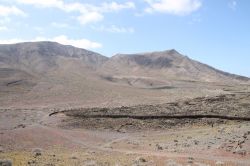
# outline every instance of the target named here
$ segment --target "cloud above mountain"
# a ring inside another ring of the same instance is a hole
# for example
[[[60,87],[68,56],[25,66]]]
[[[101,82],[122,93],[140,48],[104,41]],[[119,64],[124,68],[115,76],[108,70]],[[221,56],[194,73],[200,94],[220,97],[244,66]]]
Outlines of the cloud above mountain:
[[[102,46],[102,44],[97,42],[89,41],[91,40],[80,38],[82,39],[71,39],[64,35],[60,35],[60,36],[53,37],[53,38],[37,37],[33,39],[20,39],[16,38],[5,40],[0,40],[0,43],[3,44],[13,44],[23,42],[29,42],[48,41],[52,41],[60,43],[66,45],[71,45],[79,48],[90,49],[101,48]]]
[[[145,0],[149,5],[149,7],[145,9],[146,12],[151,13],[155,12],[166,13],[175,15],[179,15],[184,16],[182,15],[187,15],[198,10],[202,5],[202,2],[199,0]]]
[[[107,3],[109,2],[104,2],[98,5],[95,5],[87,3],[82,3],[76,2],[66,3],[65,1],[61,0],[45,0],[41,1],[27,0],[17,0],[18,3],[28,5],[32,5],[38,8],[55,8],[68,13],[77,12],[78,14],[79,15],[74,18],[79,21],[80,24],[85,25],[90,23],[102,21],[104,18],[104,13],[110,13],[119,11],[127,9],[134,9],[136,5],[132,2],[128,2],[122,3],[113,2]]]

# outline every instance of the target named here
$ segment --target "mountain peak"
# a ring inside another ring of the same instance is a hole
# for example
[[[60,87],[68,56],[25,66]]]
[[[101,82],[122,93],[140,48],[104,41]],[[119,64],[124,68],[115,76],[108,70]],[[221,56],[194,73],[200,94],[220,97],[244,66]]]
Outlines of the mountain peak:
[[[164,52],[170,53],[168,54],[180,54],[177,50],[173,49],[168,50],[164,51]]]
[[[4,45],[0,45],[0,63],[7,65],[13,64],[17,64],[17,63],[21,65],[20,61],[23,64],[30,64],[25,66],[25,67],[34,65],[35,67],[39,65],[44,66],[43,69],[44,70],[50,66],[55,66],[59,58],[71,58],[78,59],[85,63],[88,66],[95,67],[100,65],[105,62],[108,58],[98,53],[93,52],[85,49],[79,48],[74,47],[69,45],[63,45],[56,42],[46,41],[41,41],[37,42],[28,42],[13,44]],[[2,57],[2,62],[1,60]]]
[[[140,67],[157,70],[157,69],[170,68],[174,66],[176,66],[186,60],[186,58],[174,49],[170,49],[172,50],[159,51],[151,52],[140,53],[130,54],[118,54],[114,55],[111,59],[115,63],[123,64],[127,66],[131,66],[133,68],[140,68]]]
[[[173,49],[163,51],[129,54],[115,54],[112,58],[108,58],[97,53],[67,45],[62,45],[55,42],[44,41],[40,42],[30,42],[7,45],[0,45],[0,63],[2,67],[21,66],[17,69],[23,70],[24,69],[28,71],[35,71],[42,74],[43,72],[58,66],[59,62],[75,63],[79,63],[86,67],[97,70],[102,69],[111,73],[113,72],[124,75],[128,73],[134,73],[140,75],[154,77],[156,74],[162,77],[179,79],[207,81],[220,81],[243,78],[235,75],[232,75],[215,69],[207,65],[200,63],[185,56]]]
[[[200,63],[185,56],[180,53],[174,49],[170,49],[170,50],[150,52],[143,53],[127,54],[117,54],[110,59],[104,66],[105,66],[108,72],[115,69],[116,73],[123,75],[127,73],[135,73],[139,75],[154,77],[154,75],[161,75],[162,77],[178,79],[183,80],[197,80],[201,81],[210,82],[237,80],[244,79],[238,76],[223,72],[215,69],[207,65]],[[246,80],[250,80],[247,78],[243,78]]]
[[[157,55],[161,54],[162,55],[166,54],[170,55],[169,54],[171,55],[176,54],[181,55],[178,51],[174,49],[169,49],[171,50],[159,51],[146,52],[134,53],[128,54],[118,53],[112,56],[113,57],[123,57],[130,56],[145,55]]]

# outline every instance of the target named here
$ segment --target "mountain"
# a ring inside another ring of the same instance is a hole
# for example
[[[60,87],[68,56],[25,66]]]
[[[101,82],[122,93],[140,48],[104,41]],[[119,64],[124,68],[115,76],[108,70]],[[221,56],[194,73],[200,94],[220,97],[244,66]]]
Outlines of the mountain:
[[[230,74],[213,68],[207,65],[200,63],[180,54],[175,50],[171,50],[159,52],[143,53],[127,55],[128,54],[118,54],[110,58],[108,58],[100,54],[71,46],[63,45],[53,42],[29,42],[23,43],[4,45],[0,45],[0,106],[7,106],[30,107],[34,106],[53,107],[77,106],[130,105],[146,103],[158,103],[170,101],[177,98],[182,98],[186,96],[196,96],[221,93],[222,90],[213,90],[217,88],[222,89],[220,85],[239,84],[248,82],[250,78]]]
[[[59,95],[63,92],[67,91],[67,87],[71,92],[71,86],[78,81],[82,81],[89,77],[90,81],[92,77],[91,74],[95,72],[96,68],[103,64],[108,58],[94,52],[70,46],[63,45],[53,42],[26,42],[28,43],[23,43],[4,45],[0,45],[0,98],[6,99],[7,96],[12,95],[11,100],[14,97],[31,93],[31,99],[34,95],[52,96]],[[57,91],[62,90],[62,92],[53,92],[53,88]],[[50,89],[51,93],[47,93]]]
[[[100,65],[108,59],[100,54],[96,53],[83,49],[76,48],[72,46],[68,46],[59,44],[54,42],[29,42],[27,43],[22,43],[11,45],[0,45],[0,62],[1,67],[6,66],[4,67],[13,66],[19,67],[21,68],[35,71],[40,73],[56,66],[56,62],[60,56],[60,58],[76,58],[84,62],[86,66],[92,67],[96,67]]]
[[[136,79],[148,78],[152,78],[163,81],[176,80],[196,81],[205,82],[230,82],[245,81],[249,80],[249,78],[228,73],[221,71],[207,65],[191,59],[186,56],[184,56],[175,50],[170,50],[159,52],[144,53],[134,54],[118,54],[114,56],[108,61],[103,65],[102,69],[108,76],[108,73],[113,73],[112,78],[124,78],[131,79],[138,78]]]
[[[7,82],[8,78],[14,81],[19,80],[19,83],[22,79],[25,80],[29,80],[32,78],[41,78],[42,75],[50,74],[50,72],[54,72],[62,68],[66,67],[69,62],[75,60],[86,68],[90,69],[94,69],[103,64],[108,58],[96,53],[86,50],[77,48],[70,46],[66,46],[53,42],[33,42],[28,43],[22,43],[10,45],[0,45],[0,74]],[[8,81],[6,84],[10,84]]]

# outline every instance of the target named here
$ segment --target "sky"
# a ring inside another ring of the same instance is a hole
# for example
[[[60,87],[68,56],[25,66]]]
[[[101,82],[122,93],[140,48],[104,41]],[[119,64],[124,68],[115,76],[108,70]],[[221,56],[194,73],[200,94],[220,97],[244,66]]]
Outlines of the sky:
[[[161,51],[171,49],[175,49],[179,52],[191,58],[225,71],[250,77],[250,0],[0,0],[0,44],[7,44],[30,41],[53,41],[95,51],[109,57],[117,53],[133,53],[155,51]]]

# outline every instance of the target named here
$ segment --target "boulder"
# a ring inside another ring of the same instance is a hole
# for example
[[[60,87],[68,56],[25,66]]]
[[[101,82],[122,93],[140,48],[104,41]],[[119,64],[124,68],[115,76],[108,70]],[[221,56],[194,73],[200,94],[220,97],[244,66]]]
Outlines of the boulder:
[[[163,147],[161,145],[157,144],[156,145],[156,149],[159,150],[163,150]]]
[[[238,154],[244,156],[247,154],[246,150],[240,149],[235,151],[232,153]]]
[[[148,165],[147,162],[147,160],[145,158],[141,157],[137,157],[133,163],[133,165],[131,166],[144,166]]]
[[[12,161],[10,160],[0,160],[0,166],[12,166]]]
[[[42,154],[42,149],[38,148],[36,148],[32,150],[32,154],[33,152],[34,157],[41,156]]]

